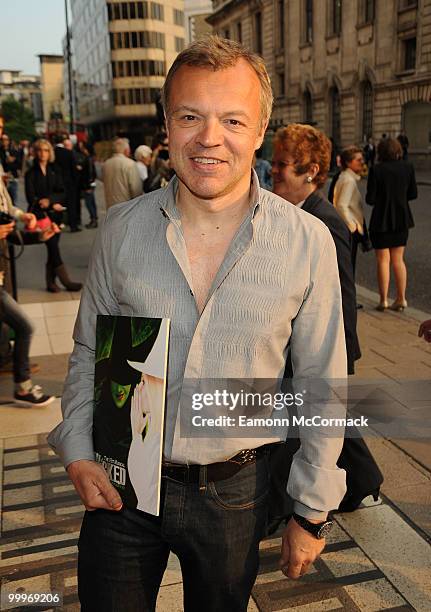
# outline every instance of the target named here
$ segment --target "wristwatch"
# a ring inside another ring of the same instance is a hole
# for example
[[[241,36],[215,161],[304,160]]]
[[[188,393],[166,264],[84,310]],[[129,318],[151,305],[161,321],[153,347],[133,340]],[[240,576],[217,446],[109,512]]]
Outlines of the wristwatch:
[[[305,518],[294,513],[293,512],[292,516],[295,521],[305,530],[316,538],[319,539],[324,539],[328,535],[331,530],[333,526],[333,521],[324,521],[320,523],[316,524],[311,522]]]

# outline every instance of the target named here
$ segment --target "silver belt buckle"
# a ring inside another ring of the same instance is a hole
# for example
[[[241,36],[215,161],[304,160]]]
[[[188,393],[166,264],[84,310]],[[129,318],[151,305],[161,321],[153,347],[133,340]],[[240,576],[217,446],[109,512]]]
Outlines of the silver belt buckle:
[[[240,451],[237,455],[229,460],[231,462],[240,465],[250,462],[256,459],[257,454],[256,449],[247,449]]]

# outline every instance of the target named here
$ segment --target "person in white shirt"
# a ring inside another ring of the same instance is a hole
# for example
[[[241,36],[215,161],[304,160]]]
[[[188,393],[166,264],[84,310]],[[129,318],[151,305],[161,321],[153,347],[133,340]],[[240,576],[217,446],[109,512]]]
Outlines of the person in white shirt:
[[[344,148],[340,155],[340,159],[342,171],[335,186],[334,195],[334,206],[352,234],[352,258],[353,272],[355,273],[356,260],[358,243],[362,242],[365,230],[364,214],[361,194],[358,187],[358,181],[360,181],[364,163],[363,156],[361,149],[355,146]]]
[[[136,163],[142,183],[144,184],[148,177],[148,168],[151,164],[152,158],[152,151],[150,147],[146,145],[140,145],[135,151],[134,155],[135,157]]]

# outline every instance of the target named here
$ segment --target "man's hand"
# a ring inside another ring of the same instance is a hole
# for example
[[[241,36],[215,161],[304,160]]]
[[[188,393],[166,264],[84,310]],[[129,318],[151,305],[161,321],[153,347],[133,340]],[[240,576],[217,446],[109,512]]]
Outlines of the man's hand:
[[[43,198],[39,200],[39,204],[41,208],[45,209],[49,207],[50,205],[50,200],[47,198]]]
[[[68,474],[74,485],[76,490],[82,501],[86,509],[90,511],[100,508],[115,511],[121,510],[122,506],[122,501],[120,495],[110,482],[106,472],[100,464],[94,461],[84,460],[77,460],[68,465],[67,470]]]
[[[13,231],[15,226],[15,222],[12,222],[8,224],[4,224],[0,225],[0,239],[4,239]]]
[[[292,517],[282,535],[282,545],[281,558],[279,564],[282,571],[289,578],[296,579],[303,575],[308,571],[309,567],[320,554],[325,546],[325,539],[318,539],[299,526]],[[320,521],[309,521],[319,523]]]

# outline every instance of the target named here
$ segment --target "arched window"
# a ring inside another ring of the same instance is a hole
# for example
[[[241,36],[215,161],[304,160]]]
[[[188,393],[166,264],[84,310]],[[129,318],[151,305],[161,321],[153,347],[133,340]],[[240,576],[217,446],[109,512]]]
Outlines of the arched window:
[[[362,134],[364,141],[372,135],[373,129],[373,89],[371,84],[368,79],[363,85],[362,94]]]
[[[330,89],[331,118],[331,134],[336,148],[340,147],[341,141],[341,108],[340,95],[337,87],[335,86]]]
[[[304,120],[306,124],[312,125],[313,123],[313,110],[312,99],[310,91],[307,89],[304,94],[304,100],[303,98],[304,106]]]

